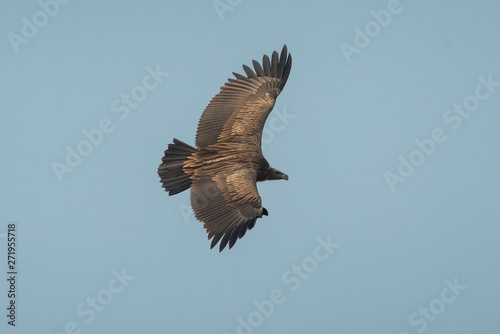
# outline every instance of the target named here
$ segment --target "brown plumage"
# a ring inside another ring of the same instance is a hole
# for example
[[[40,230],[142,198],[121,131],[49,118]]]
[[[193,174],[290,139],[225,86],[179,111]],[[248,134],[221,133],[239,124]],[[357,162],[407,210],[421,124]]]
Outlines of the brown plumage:
[[[170,196],[191,188],[191,204],[197,219],[203,222],[209,239],[213,238],[211,249],[220,241],[220,252],[228,244],[231,249],[236,241],[244,236],[246,231],[253,228],[257,219],[269,213],[263,206],[255,182],[282,179],[288,180],[288,176],[280,171],[271,167],[262,154],[261,141],[264,124],[287,80],[290,72],[292,61],[285,44],[279,57],[275,50],[270,58],[264,54],[262,65],[253,60],[254,72],[248,67],[244,65],[245,76],[232,72],[236,79],[230,78],[208,105],[200,118],[196,136],[196,148],[173,138],[173,144],[169,144],[158,170],[163,186]]]

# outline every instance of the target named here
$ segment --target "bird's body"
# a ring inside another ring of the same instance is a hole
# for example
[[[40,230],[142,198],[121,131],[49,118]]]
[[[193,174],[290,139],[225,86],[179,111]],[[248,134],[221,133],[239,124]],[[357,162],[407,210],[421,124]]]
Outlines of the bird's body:
[[[258,62],[252,61],[256,72],[243,65],[247,77],[234,73],[236,79],[231,79],[221,88],[221,92],[214,97],[201,116],[196,136],[196,148],[175,139],[166,151],[158,170],[164,189],[173,195],[191,188],[191,204],[197,219],[203,222],[209,238],[213,237],[212,248],[220,241],[221,252],[229,242],[229,248],[250,229],[255,225],[256,219],[268,214],[267,210],[262,207],[261,199],[257,191],[256,182],[268,180],[288,179],[287,175],[276,169],[272,168],[262,154],[261,141],[264,124],[287,80],[291,67],[291,57],[284,46],[280,57],[274,52],[271,58],[263,56],[262,68]]]

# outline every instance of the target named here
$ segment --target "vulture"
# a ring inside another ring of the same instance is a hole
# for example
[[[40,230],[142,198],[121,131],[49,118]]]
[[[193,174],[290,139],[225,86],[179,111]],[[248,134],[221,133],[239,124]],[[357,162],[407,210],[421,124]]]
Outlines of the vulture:
[[[262,153],[261,142],[264,125],[267,118],[275,105],[276,99],[285,86],[291,69],[292,59],[285,44],[279,56],[275,50],[270,58],[264,54],[261,64],[253,59],[254,72],[250,67],[242,65],[246,76],[233,72],[234,78],[229,78],[205,109],[199,121],[195,140],[196,148],[189,145],[175,138],[164,153],[158,172],[162,186],[169,195],[174,195],[191,188],[190,198],[195,217],[202,222],[211,241],[211,249],[220,241],[219,252],[229,244],[229,250],[233,247],[236,241],[244,236],[246,232],[254,227],[257,219],[268,215],[268,211],[262,205],[262,201],[257,189],[256,182],[281,179],[288,180],[288,176],[276,168],[272,168]]]

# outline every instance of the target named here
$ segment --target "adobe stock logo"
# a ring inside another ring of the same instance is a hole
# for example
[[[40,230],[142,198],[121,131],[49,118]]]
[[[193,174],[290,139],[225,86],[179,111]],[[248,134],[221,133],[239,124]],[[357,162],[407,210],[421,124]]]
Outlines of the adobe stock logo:
[[[105,287],[101,289],[91,296],[87,297],[84,302],[78,304],[75,311],[77,315],[83,319],[69,321],[65,323],[62,330],[55,332],[49,332],[49,334],[78,334],[84,332],[84,324],[89,324],[96,319],[97,315],[109,307],[112,302],[117,295],[123,292],[130,282],[134,280],[135,276],[127,274],[126,269],[122,267],[121,271],[114,269],[111,272],[112,276],[108,281]]]
[[[286,285],[289,291],[295,291],[300,288],[303,282],[309,279],[313,273],[317,271],[320,265],[328,260],[342,244],[332,242],[330,234],[325,238],[316,238],[317,244],[311,255],[306,257],[298,264],[294,264],[288,269],[282,273],[281,278],[282,283]],[[265,321],[273,315],[278,305],[285,303],[287,296],[286,290],[281,288],[275,288],[269,294],[269,298],[265,298],[261,300],[254,300],[252,310],[246,317],[238,316],[236,320],[237,324],[235,334],[253,334],[255,330],[263,325]],[[225,334],[229,334],[226,330]]]
[[[65,159],[60,161],[52,161],[51,166],[59,182],[62,182],[65,174],[70,173],[83,162],[84,158],[90,155],[96,147],[101,145],[106,135],[110,134],[115,130],[116,126],[112,119],[105,117],[98,122],[98,127],[88,130],[84,128],[81,132],[84,138],[79,141],[74,147],[67,145],[65,146],[66,154]],[[109,106],[112,113],[117,114],[118,119],[122,121],[128,118],[132,110],[137,109],[141,102],[145,100],[150,92],[156,90],[159,86],[170,73],[161,70],[158,63],[154,69],[150,66],[146,66],[145,70],[147,73],[143,78],[141,84],[136,85],[131,89],[129,93],[122,93],[119,98],[114,99]]]
[[[430,301],[426,307],[421,307],[416,311],[410,314],[408,321],[411,326],[415,328],[417,333],[423,333],[428,328],[429,324],[436,321],[440,315],[444,313],[448,305],[454,303],[457,299],[467,288],[467,286],[463,285],[458,282],[458,278],[454,278],[453,282],[447,279],[446,278],[443,282],[445,286],[441,291],[439,297]],[[398,334],[410,334],[410,331],[402,331]]]
[[[354,35],[352,44],[342,42],[338,45],[348,64],[352,63],[352,55],[361,53],[361,50],[366,48],[371,42],[371,41],[379,36],[383,30],[389,26],[395,16],[400,14],[404,8],[400,0],[389,0],[387,3],[386,8],[378,11],[374,10],[370,11],[371,20],[366,23],[363,28],[356,26],[354,28]]]
[[[212,4],[213,4],[214,8],[218,15],[220,20],[223,21],[224,19],[224,14],[227,12],[231,12],[244,1],[242,0],[214,0]]]
[[[398,183],[403,183],[415,172],[417,168],[423,165],[427,158],[431,157],[438,148],[438,145],[443,144],[448,138],[448,136],[443,128],[438,127],[432,130],[428,138],[414,140],[415,147],[407,156],[398,155],[398,165],[396,172],[386,171],[384,177],[391,191],[394,192]],[[456,103],[450,108],[444,111],[442,118],[454,131],[458,130],[461,126],[464,120],[469,118],[473,112],[478,110],[482,102],[490,98],[495,91],[496,87],[500,87],[500,82],[494,81],[492,73],[485,77],[481,75],[477,79],[479,82],[475,88],[474,93],[465,97],[461,103]]]
[[[37,36],[40,29],[44,27],[49,23],[50,19],[54,18],[59,13],[60,5],[68,4],[70,0],[41,0],[37,2],[41,9],[32,15],[31,20],[24,16],[21,18],[22,24],[20,32],[20,35],[10,31],[7,36],[13,50],[17,54],[19,51],[19,46],[23,44],[28,44],[30,40]]]

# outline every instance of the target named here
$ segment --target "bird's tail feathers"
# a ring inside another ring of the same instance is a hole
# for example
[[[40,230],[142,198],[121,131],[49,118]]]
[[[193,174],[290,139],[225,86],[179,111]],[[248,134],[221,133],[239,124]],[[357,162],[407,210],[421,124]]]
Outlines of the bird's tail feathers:
[[[181,141],[174,138],[173,140],[173,144],[169,144],[164,156],[162,159],[162,163],[158,169],[158,174],[165,189],[171,195],[179,193],[191,187],[192,180],[185,172],[183,168],[188,157],[192,155],[197,149]]]

